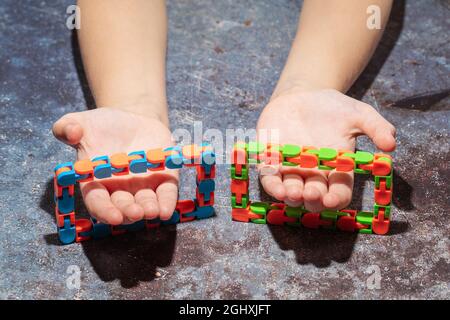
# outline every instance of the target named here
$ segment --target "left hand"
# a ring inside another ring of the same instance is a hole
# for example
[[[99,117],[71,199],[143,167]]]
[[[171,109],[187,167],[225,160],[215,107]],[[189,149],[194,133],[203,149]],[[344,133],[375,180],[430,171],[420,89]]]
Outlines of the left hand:
[[[356,137],[360,135],[368,135],[379,149],[387,152],[395,150],[395,127],[382,117],[372,106],[347,96],[335,90],[328,89],[324,90],[304,91],[300,89],[292,88],[273,98],[263,111],[257,125],[259,139],[261,139],[260,130],[274,130],[278,130],[280,144],[292,144],[303,146],[326,147],[354,151],[355,147]],[[303,204],[308,211],[319,212],[327,208],[338,210],[346,207],[351,202],[354,177],[353,172],[324,171],[316,169],[303,169],[280,165],[274,173],[260,176],[261,182],[266,192],[275,198],[292,206],[299,206]]]

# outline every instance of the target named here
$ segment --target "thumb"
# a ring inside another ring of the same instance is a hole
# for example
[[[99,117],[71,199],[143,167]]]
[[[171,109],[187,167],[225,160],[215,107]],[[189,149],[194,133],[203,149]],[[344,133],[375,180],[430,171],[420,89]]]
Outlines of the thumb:
[[[360,131],[360,133],[368,136],[379,149],[383,151],[388,152],[395,150],[396,144],[395,138],[396,130],[394,126],[383,117],[371,106],[365,103],[358,101],[359,106],[358,110],[357,121],[356,125]]]
[[[75,113],[70,113],[65,115],[55,122],[52,129],[54,136],[59,140],[69,145],[75,146],[75,145],[79,144],[82,138],[83,134],[83,129],[79,121],[79,115]]]

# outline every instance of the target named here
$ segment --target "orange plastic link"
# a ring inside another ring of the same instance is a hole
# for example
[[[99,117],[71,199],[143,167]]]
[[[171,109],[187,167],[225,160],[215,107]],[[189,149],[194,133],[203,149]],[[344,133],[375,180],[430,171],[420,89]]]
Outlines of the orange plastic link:
[[[67,167],[61,167],[63,168],[59,168],[55,173],[56,177],[63,172],[66,172],[71,170]]]
[[[385,210],[384,208],[380,208],[378,214],[378,216],[374,217],[372,221],[372,231],[376,234],[383,235],[387,233],[389,229],[390,223],[390,221],[385,219]]]
[[[88,159],[83,159],[85,160],[80,160],[76,162],[75,161],[74,168],[75,172],[80,175],[88,175],[85,179],[79,180],[79,182],[83,182],[92,181],[94,178],[93,172],[94,170],[93,162],[92,161]]]
[[[364,170],[366,170],[371,171],[373,176],[386,176],[390,174],[392,169],[391,164],[392,163],[383,160],[379,160],[379,158],[384,157],[392,159],[390,155],[384,154],[374,154],[374,160],[372,164],[365,164],[367,165],[362,164],[357,167]]]
[[[317,155],[304,152],[302,152],[299,156],[286,158],[286,162],[287,161],[298,164],[303,168],[313,168],[317,167],[318,163],[318,159]]]
[[[343,156],[344,153],[352,153],[352,151],[344,150],[338,150],[338,155],[334,161],[322,161],[323,165],[331,167],[336,168],[336,171],[342,172],[346,172],[353,171],[355,167],[355,164],[354,159],[351,158],[346,156]]]
[[[147,151],[147,160],[149,163],[156,164],[164,163],[166,155],[167,154],[163,151],[164,150],[160,148],[158,149],[152,149]]]
[[[182,149],[182,153],[185,158],[188,159],[192,160],[193,159],[199,159],[203,150],[202,151],[203,148],[198,146],[198,145],[193,144],[193,145],[184,146]]]

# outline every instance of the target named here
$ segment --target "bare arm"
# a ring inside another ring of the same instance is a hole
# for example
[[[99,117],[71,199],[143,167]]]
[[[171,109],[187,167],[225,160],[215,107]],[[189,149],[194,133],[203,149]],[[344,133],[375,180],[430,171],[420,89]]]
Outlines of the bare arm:
[[[161,0],[93,0],[78,0],[81,11],[82,23],[79,32],[79,39],[84,65],[90,86],[96,102],[99,107],[113,107],[148,116],[157,116],[163,123],[168,124],[165,84],[165,63],[167,32],[167,23],[165,1]]]
[[[301,14],[297,33],[286,64],[271,100],[264,109],[258,121],[257,129],[265,131],[276,130],[281,144],[287,143],[304,146],[329,147],[340,150],[355,150],[357,135],[367,135],[380,150],[389,152],[395,150],[395,128],[370,105],[349,97],[344,94],[364,69],[375,49],[380,39],[391,9],[392,0],[305,0]],[[325,209],[343,209],[351,202],[353,183],[353,173],[342,173],[334,170],[327,172],[282,166],[275,175],[261,175],[261,182],[264,188],[270,195],[293,206],[304,204],[305,208],[312,212],[319,212]],[[380,28],[371,30],[367,25],[367,8],[372,5],[378,6],[380,10]]]
[[[363,70],[373,53],[383,32],[389,16],[393,0],[305,0],[303,6],[298,26],[298,30],[287,61],[274,94],[274,97],[280,92],[295,86],[307,89],[321,89],[325,88],[334,89],[342,92],[346,92]],[[367,24],[368,15],[367,9],[371,4],[380,7],[381,29],[368,29]]]

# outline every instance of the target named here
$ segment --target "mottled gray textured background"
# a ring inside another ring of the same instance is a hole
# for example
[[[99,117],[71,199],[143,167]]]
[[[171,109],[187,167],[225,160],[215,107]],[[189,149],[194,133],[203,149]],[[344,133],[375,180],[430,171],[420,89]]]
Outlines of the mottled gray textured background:
[[[85,110],[91,103],[83,75],[75,37],[65,26],[66,8],[72,1],[26,1],[4,0],[0,4],[0,165],[2,174],[0,185],[0,298],[74,298],[78,299],[167,298],[285,298],[289,299],[316,298],[450,298],[449,209],[449,98],[436,102],[431,98],[412,107],[388,107],[392,102],[417,94],[450,89],[449,55],[450,6],[448,1],[397,1],[386,33],[371,63],[350,93],[373,105],[398,128],[398,149],[395,153],[395,207],[391,234],[387,236],[372,236],[235,223],[230,222],[228,166],[218,167],[217,218],[162,229],[151,233],[142,232],[94,242],[60,246],[55,235],[51,180],[53,165],[74,158],[74,151],[53,139],[50,129],[53,122],[67,112]],[[193,121],[202,119],[204,128],[252,128],[270,94],[285,61],[294,34],[301,1],[230,1],[169,1],[170,33],[168,60],[168,88],[173,128],[183,127],[192,130]],[[371,194],[368,181],[357,182],[355,206],[370,206]],[[78,264],[82,272],[81,289],[66,288],[67,267]],[[377,265],[381,272],[381,290],[370,290],[366,285],[368,267]],[[184,175],[181,196],[193,195],[192,176]],[[359,148],[374,151],[367,139],[359,139]],[[259,196],[259,187],[253,174],[252,194]]]

